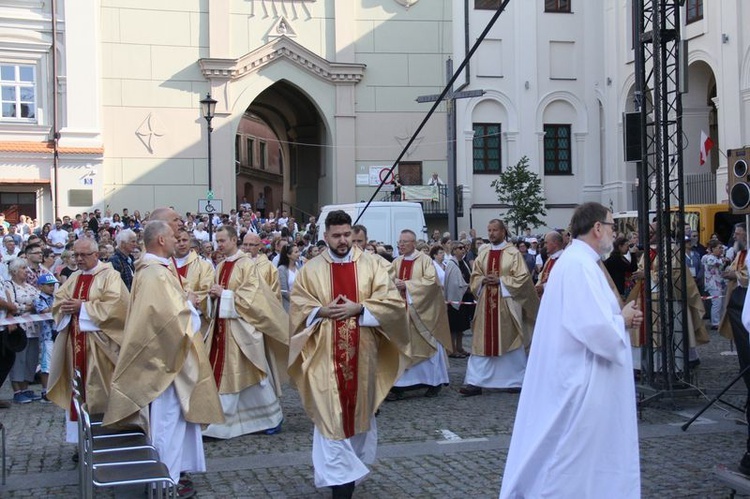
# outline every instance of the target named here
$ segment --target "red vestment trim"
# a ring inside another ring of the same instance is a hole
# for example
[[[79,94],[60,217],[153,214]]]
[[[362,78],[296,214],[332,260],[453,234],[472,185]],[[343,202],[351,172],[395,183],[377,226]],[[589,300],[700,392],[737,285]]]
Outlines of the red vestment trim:
[[[80,331],[79,318],[79,311],[71,316],[69,328],[69,336],[73,352],[73,368],[81,373],[81,385],[79,388],[85,401],[85,390],[87,374],[87,358],[86,333]],[[73,299],[87,301],[94,274],[80,274],[77,279],[73,294]],[[77,421],[77,415],[71,398],[71,421]]]
[[[220,386],[225,360],[225,356],[227,336],[227,319],[221,319],[216,317],[209,358],[212,367],[217,388]],[[228,283],[236,260],[231,261],[224,261],[219,274],[218,284],[224,289],[228,289]]]
[[[541,276],[539,280],[540,283],[546,283],[549,277],[549,275],[553,267],[557,260],[558,259],[548,258],[543,268]]]
[[[360,330],[357,317],[351,317],[344,320],[334,320],[333,354],[339,398],[342,411],[342,421],[345,437],[348,438],[354,435],[356,405],[358,386],[358,354]],[[356,265],[353,261],[348,263],[332,263],[331,268],[331,277],[333,297],[343,295],[351,301],[358,302],[357,273]]]
[[[185,288],[184,287],[183,279],[186,279],[187,275],[188,266],[187,264],[182,267],[178,267],[177,264],[176,260],[173,256],[172,261],[173,259],[173,264],[180,282],[181,287]]]
[[[499,323],[498,312],[500,296],[500,285],[494,286],[485,286],[488,293],[484,293],[486,302],[485,305],[484,356],[499,356]],[[486,275],[499,277],[502,276],[502,259],[503,249],[498,250],[490,250],[487,262]]]
[[[735,270],[740,271],[742,270],[744,266],[744,262],[746,258],[747,251],[745,250],[741,250],[738,256],[737,265],[736,264]]]
[[[410,260],[402,259],[401,264],[399,270],[398,278],[401,280],[410,280],[412,275],[415,260]],[[401,291],[401,295],[404,300],[406,300],[406,289]],[[407,306],[408,308],[408,301]]]

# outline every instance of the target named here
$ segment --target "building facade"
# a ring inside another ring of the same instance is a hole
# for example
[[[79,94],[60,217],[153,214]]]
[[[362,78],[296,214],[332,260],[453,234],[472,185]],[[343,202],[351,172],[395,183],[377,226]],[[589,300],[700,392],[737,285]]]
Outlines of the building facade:
[[[0,124],[0,208],[10,217],[23,213],[45,221],[93,208],[148,211],[156,206],[171,205],[181,212],[194,212],[209,191],[207,127],[199,103],[209,92],[217,102],[212,135],[212,192],[227,212],[245,198],[254,205],[262,192],[269,203],[268,210],[286,209],[316,215],[322,205],[370,199],[383,168],[392,166],[431,106],[416,97],[439,93],[446,81],[445,62],[451,56],[457,68],[501,2],[497,0],[380,0],[376,2],[321,0],[0,0],[0,73],[3,97]],[[483,228],[488,220],[504,213],[491,184],[500,170],[526,156],[542,179],[548,206],[547,227],[563,227],[578,203],[596,199],[616,211],[634,209],[635,167],[623,159],[622,112],[633,110],[634,74],[633,0],[534,0],[509,3],[455,85],[460,90],[485,90],[484,96],[455,101],[457,178],[463,208],[457,229]],[[750,7],[739,0],[718,1],[705,10],[703,0],[684,1],[682,36],[688,40],[688,92],[683,95],[684,163],[686,182],[707,185],[699,192],[688,189],[689,202],[723,202],[726,198],[726,150],[749,144],[750,43],[742,28],[750,18]],[[433,172],[447,180],[446,107],[442,103],[401,159],[399,173],[411,183],[425,184]],[[701,130],[717,143],[706,166],[697,164]]]
[[[538,0],[510,3],[477,52],[464,83],[467,89],[485,89],[484,96],[457,102],[457,182],[463,185],[465,215],[459,227],[483,227],[487,221],[505,212],[489,182],[497,177],[498,169],[514,164],[523,156],[529,157],[532,170],[541,177],[548,206],[547,227],[565,227],[577,203],[596,200],[618,211],[636,209],[634,192],[637,182],[635,164],[625,162],[623,151],[623,112],[634,110],[635,58],[633,0],[606,0],[598,3],[579,0]],[[686,186],[686,203],[726,202],[727,169],[726,150],[749,144],[750,41],[742,28],[750,19],[750,6],[740,0],[713,2],[708,10],[702,0],[686,0],[681,8],[682,37],[688,41],[687,92],[682,95],[684,144],[683,163]],[[476,40],[501,2],[493,0],[474,0],[454,3],[455,55],[459,60],[465,52],[465,40]],[[704,166],[698,164],[701,130],[717,143]],[[493,160],[487,160],[487,148],[493,149]]]
[[[194,212],[208,191],[207,128],[199,102],[208,92],[218,101],[212,125],[212,186],[214,198],[223,200],[224,212],[235,207],[242,198],[271,192],[275,210],[284,205],[315,215],[323,204],[358,201],[369,197],[374,190],[368,176],[371,166],[390,166],[426,111],[414,98],[421,94],[439,92],[444,81],[443,63],[452,52],[451,1],[423,2],[388,0],[380,2],[340,2],[332,0],[114,0],[52,1],[56,7],[58,96],[59,164],[54,167],[49,149],[54,134],[51,2],[0,1],[0,18],[17,27],[17,38],[0,34],[0,63],[22,73],[8,84],[23,85],[26,65],[34,70],[34,116],[19,111],[4,117],[0,125],[3,194],[21,188],[36,195],[35,214],[41,221],[95,207],[116,212],[124,208],[146,210],[170,204],[182,212]],[[445,174],[445,120],[435,117],[420,135],[407,158],[425,168],[425,182],[434,168]],[[251,130],[253,120],[266,126],[263,138]],[[247,154],[248,139],[255,138],[256,152]],[[88,194],[74,199],[70,190]],[[19,100],[30,96],[19,89]]]

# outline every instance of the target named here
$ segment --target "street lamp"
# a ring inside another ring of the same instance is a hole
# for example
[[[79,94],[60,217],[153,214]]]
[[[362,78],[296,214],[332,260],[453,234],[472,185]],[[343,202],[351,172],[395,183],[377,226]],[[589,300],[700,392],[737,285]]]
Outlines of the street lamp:
[[[203,116],[207,122],[208,142],[208,191],[209,205],[213,196],[212,191],[212,160],[211,137],[213,129],[211,123],[214,116],[217,101],[211,97],[210,92],[209,91],[204,99],[200,101]],[[209,241],[212,242],[212,225],[213,213],[209,213],[208,226]]]

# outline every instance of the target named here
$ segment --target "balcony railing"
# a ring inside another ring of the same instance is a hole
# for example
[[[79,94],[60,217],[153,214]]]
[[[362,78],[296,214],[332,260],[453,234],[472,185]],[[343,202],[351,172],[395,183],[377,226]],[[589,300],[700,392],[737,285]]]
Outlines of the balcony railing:
[[[440,218],[448,216],[448,189],[446,185],[438,185],[436,194],[435,198],[428,194],[429,189],[419,189],[420,192],[424,192],[425,199],[418,199],[410,197],[409,188],[412,186],[404,186],[402,189],[403,201],[418,202],[422,203],[424,214],[426,218]],[[463,217],[463,185],[456,186],[456,197],[454,201],[456,207],[457,217]],[[380,201],[397,201],[389,191],[381,197]],[[428,186],[413,186],[423,188]]]

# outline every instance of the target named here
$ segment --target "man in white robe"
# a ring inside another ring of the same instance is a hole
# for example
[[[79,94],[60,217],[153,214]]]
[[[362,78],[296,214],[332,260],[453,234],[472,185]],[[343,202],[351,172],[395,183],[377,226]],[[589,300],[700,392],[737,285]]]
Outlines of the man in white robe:
[[[643,314],[631,304],[621,309],[598,262],[604,254],[611,252],[613,244],[613,220],[611,212],[599,203],[585,203],[576,210],[571,221],[571,231],[575,239],[558,260],[546,286],[537,320],[523,388],[521,394],[500,493],[501,498],[563,497],[576,498],[640,498],[640,474],[635,393],[629,335],[626,328],[639,327]]]

